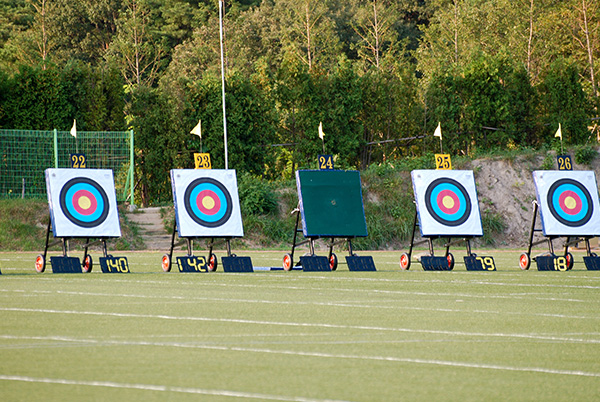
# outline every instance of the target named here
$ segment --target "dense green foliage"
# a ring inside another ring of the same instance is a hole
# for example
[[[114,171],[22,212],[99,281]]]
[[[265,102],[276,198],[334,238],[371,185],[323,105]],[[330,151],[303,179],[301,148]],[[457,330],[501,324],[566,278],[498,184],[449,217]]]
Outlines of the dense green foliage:
[[[317,153],[334,153],[337,167],[366,169],[370,164],[391,161],[400,165],[402,158],[438,151],[440,143],[430,135],[441,121],[444,151],[456,155],[470,155],[495,149],[556,146],[554,133],[561,122],[566,145],[589,145],[598,134],[588,129],[597,113],[598,93],[594,60],[600,49],[599,33],[600,13],[597,0],[430,0],[226,0],[224,10],[228,167],[263,178],[289,178],[297,167],[314,167]],[[80,130],[134,130],[136,147],[136,204],[150,205],[170,200],[168,169],[193,166],[192,152],[210,152],[214,168],[225,167],[219,41],[219,2],[215,0],[83,0],[75,3],[62,0],[1,0],[0,5],[0,128],[49,129],[69,130],[75,117]],[[188,133],[202,119],[202,140]],[[323,144],[319,138],[317,128],[322,121],[325,136]]]

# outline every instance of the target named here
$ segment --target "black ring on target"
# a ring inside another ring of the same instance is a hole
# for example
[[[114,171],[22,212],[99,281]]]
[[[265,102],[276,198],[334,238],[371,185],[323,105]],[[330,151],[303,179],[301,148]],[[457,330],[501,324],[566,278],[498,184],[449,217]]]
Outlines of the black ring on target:
[[[579,227],[584,225],[590,220],[593,213],[593,205],[591,195],[585,186],[579,182],[572,179],[564,178],[558,180],[551,185],[547,194],[547,200],[549,209],[554,218],[562,224],[571,227]],[[571,196],[573,204],[571,210],[564,200],[567,193]]]
[[[204,177],[206,178],[199,178],[191,182],[186,189],[184,195],[184,202],[185,208],[188,214],[194,221],[200,225],[211,228],[219,227],[228,221],[232,213],[232,199],[230,193],[224,185],[215,179]],[[203,205],[205,197],[209,197],[210,206]]]
[[[458,181],[445,177],[436,179],[430,183],[425,193],[425,204],[429,213],[433,219],[443,225],[452,227],[461,225],[470,218],[471,210],[471,201],[467,190]],[[452,197],[454,203],[452,209],[448,209],[440,205],[438,197],[443,191]]]
[[[61,209],[67,219],[76,225],[86,228],[91,228],[101,225],[106,219],[109,212],[109,202],[106,193],[100,184],[93,180],[85,177],[76,177],[65,183],[60,192],[59,201]]]

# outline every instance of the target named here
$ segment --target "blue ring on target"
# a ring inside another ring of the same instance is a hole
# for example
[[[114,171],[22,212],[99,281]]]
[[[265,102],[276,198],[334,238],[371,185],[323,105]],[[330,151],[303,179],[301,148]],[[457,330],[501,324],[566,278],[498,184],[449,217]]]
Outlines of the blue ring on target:
[[[206,178],[199,178],[191,182],[186,189],[184,195],[184,202],[185,208],[189,216],[198,224],[207,227],[213,228],[221,226],[228,221],[232,213],[232,199],[230,193],[224,185],[215,179],[204,177]],[[206,197],[210,198],[210,207],[201,207],[205,200],[201,197]]]
[[[432,218],[443,225],[452,227],[461,225],[468,219],[471,213],[471,201],[467,190],[458,182],[450,178],[438,178],[430,183],[425,193],[425,204],[428,211]],[[444,205],[440,205],[439,197],[442,192],[452,199],[452,203],[451,207]]]
[[[76,177],[66,182],[61,189],[59,196],[59,201],[61,209],[66,218],[73,223],[78,226],[86,228],[91,228],[101,225],[106,219],[109,212],[109,202],[106,193],[100,184],[93,180],[85,177]]]
[[[547,194],[547,200],[549,209],[554,218],[562,224],[571,227],[579,227],[584,225],[590,220],[593,213],[593,205],[591,195],[585,186],[579,182],[572,179],[564,178],[558,180],[551,185]],[[576,203],[570,208],[565,204],[564,197],[560,197],[566,193],[567,191],[572,202]]]

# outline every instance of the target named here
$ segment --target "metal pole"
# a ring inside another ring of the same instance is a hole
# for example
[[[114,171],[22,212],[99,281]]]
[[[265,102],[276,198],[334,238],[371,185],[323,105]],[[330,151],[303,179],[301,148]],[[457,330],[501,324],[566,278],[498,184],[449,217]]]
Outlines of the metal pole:
[[[135,186],[134,177],[134,133],[133,128],[130,132],[130,170],[129,174],[130,178],[130,209],[132,212],[135,208],[134,197],[134,184]]]
[[[227,133],[226,114],[225,91],[224,61],[223,40],[223,0],[219,0],[219,8],[220,30],[220,42],[221,62],[222,84],[222,98],[223,118],[224,140],[225,167],[225,169],[228,169],[228,162]]]
[[[54,155],[55,163],[55,168],[58,168],[58,154],[57,135],[57,129],[54,129],[53,134]]]

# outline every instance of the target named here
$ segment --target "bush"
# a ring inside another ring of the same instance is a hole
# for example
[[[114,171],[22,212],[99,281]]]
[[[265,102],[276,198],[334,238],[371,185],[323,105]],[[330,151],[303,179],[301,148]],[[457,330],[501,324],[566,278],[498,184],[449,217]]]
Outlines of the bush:
[[[588,146],[583,146],[575,150],[575,162],[581,164],[590,165],[593,161],[598,155],[598,151],[594,147],[587,145]]]
[[[253,176],[248,173],[244,173],[239,177],[238,184],[238,189],[242,213],[245,215],[264,215],[271,214],[277,211],[278,204],[276,196],[269,182]]]

